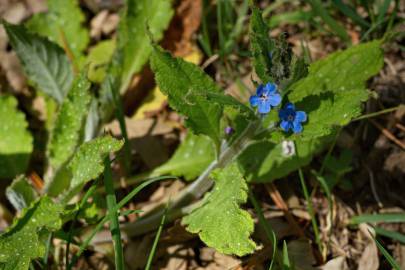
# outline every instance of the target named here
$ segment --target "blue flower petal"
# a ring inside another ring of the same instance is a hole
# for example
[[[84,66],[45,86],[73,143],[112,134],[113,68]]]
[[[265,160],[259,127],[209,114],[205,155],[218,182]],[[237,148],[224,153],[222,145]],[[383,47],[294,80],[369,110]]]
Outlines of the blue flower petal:
[[[278,106],[281,102],[282,98],[281,99],[281,95],[277,94],[271,94],[269,97],[268,103],[269,101],[270,105],[274,107],[274,106]]]
[[[295,120],[299,122],[305,122],[307,120],[307,116],[305,112],[303,111],[297,111],[296,113]]]
[[[290,122],[288,121],[283,120],[282,122],[281,120],[280,126],[283,130],[287,132],[290,128]]]
[[[296,133],[300,133],[302,130],[303,129],[301,123],[298,121],[294,121],[293,124],[293,132]]]
[[[258,108],[258,112],[262,114],[266,114],[270,112],[271,107],[269,102],[267,101],[261,101],[260,103],[259,101]]]
[[[278,114],[280,119],[283,120],[287,120],[287,115],[288,117],[287,112],[287,110],[283,109],[281,109],[280,111],[279,109],[279,114]]]
[[[285,106],[285,110],[295,110],[295,108],[294,104],[290,103],[287,103]]]
[[[260,97],[260,96],[264,94],[265,90],[263,85],[261,84],[257,87],[256,91],[256,95]]]
[[[259,104],[260,100],[259,96],[254,95],[250,97],[249,101],[251,106],[254,107],[255,107]]]
[[[267,83],[264,88],[265,88],[265,89],[268,94],[273,93],[275,93],[277,89],[277,88],[276,84],[271,83]]]

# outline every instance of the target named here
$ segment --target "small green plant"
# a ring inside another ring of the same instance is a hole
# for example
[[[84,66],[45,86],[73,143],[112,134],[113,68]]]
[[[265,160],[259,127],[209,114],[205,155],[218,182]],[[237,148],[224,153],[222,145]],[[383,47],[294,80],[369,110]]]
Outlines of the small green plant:
[[[89,42],[88,31],[81,26],[84,17],[75,0],[66,5],[57,0],[48,0],[49,12],[34,16],[24,25],[16,25],[3,21],[3,26],[32,86],[45,100],[49,110],[47,122],[49,138],[45,149],[46,163],[44,170],[45,187],[39,191],[33,189],[24,176],[33,148],[32,136],[27,129],[27,123],[12,96],[0,95],[0,118],[5,120],[0,127],[0,178],[16,178],[6,191],[9,200],[20,214],[9,229],[0,236],[0,269],[28,269],[34,260],[47,264],[50,239],[69,222],[74,222],[83,212],[88,199],[97,190],[93,185],[77,204],[71,202],[91,180],[103,179],[108,213],[99,220],[91,235],[80,244],[80,251],[71,258],[67,247],[66,269],[72,269],[94,235],[109,221],[113,238],[116,269],[125,269],[118,216],[128,214],[119,210],[144,187],[170,174],[193,182],[173,198],[165,208],[151,213],[144,218],[125,226],[128,236],[160,228],[147,265],[149,269],[163,225],[181,216],[183,226],[191,233],[197,234],[204,243],[222,253],[243,256],[254,252],[258,248],[251,236],[254,230],[254,219],[243,207],[250,196],[262,225],[267,228],[259,206],[249,190],[249,183],[267,183],[298,170],[312,219],[316,243],[320,246],[314,214],[301,168],[310,163],[313,157],[328,146],[340,129],[362,114],[362,104],[372,95],[366,87],[366,81],[379,72],[383,65],[382,40],[375,40],[336,52],[321,60],[310,64],[292,53],[283,34],[276,39],[269,38],[269,28],[258,8],[251,5],[250,30],[251,64],[257,76],[255,92],[247,103],[228,95],[198,66],[174,57],[157,44],[170,21],[173,11],[170,0],[128,0],[122,12],[116,40],[102,41],[87,56],[85,52]],[[121,150],[126,174],[131,175],[131,155],[119,96],[126,91],[134,74],[139,73],[148,60],[157,83],[163,93],[167,96],[170,107],[184,116],[188,134],[171,159],[141,178],[156,177],[141,184],[119,202],[115,195],[111,167],[110,154]],[[230,25],[221,25],[234,19],[228,2],[218,1],[218,13],[220,57],[228,56],[241,29],[225,34]],[[342,177],[351,169],[343,153],[336,163],[331,156],[325,165],[331,176],[324,186],[330,189],[342,183]],[[273,231],[266,229],[267,236],[272,240],[274,261],[283,269],[293,269],[285,241],[282,253],[277,252],[277,240]],[[124,140],[118,140],[103,134],[101,127],[115,116],[119,121]],[[245,1],[240,14],[246,14],[248,5]],[[208,41],[202,41],[206,50],[211,51]],[[319,9],[325,20],[334,23]],[[71,22],[67,28],[63,27],[66,21]],[[313,6],[317,6],[319,1],[311,1]]]

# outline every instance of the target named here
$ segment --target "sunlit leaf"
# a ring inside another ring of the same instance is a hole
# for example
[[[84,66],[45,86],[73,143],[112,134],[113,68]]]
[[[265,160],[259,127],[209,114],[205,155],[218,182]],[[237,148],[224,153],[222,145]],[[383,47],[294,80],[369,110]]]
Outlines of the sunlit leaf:
[[[253,232],[254,224],[253,220],[247,211],[241,209],[240,205],[246,202],[247,198],[247,185],[236,164],[234,163],[223,169],[217,169],[211,175],[215,181],[215,185],[213,191],[206,195],[201,206],[182,219],[182,222],[188,231],[194,233],[198,233],[202,241],[209,246],[214,248],[220,252],[227,254],[234,254],[240,256],[246,255],[254,252],[256,245],[250,238],[251,233]]]
[[[30,260],[44,256],[45,252],[45,243],[49,233],[57,230],[62,226],[62,222],[60,216],[63,210],[62,206],[53,202],[49,197],[45,196],[34,203],[22,213],[21,217],[14,221],[13,225],[4,233],[0,237],[0,269],[5,270],[24,270],[29,269]]]
[[[24,173],[28,165],[29,159],[33,149],[32,140],[33,142],[32,136],[27,129],[28,124],[23,113],[17,110],[17,100],[13,97],[0,95],[0,117],[1,121],[0,126],[0,178],[12,178],[18,174]]]

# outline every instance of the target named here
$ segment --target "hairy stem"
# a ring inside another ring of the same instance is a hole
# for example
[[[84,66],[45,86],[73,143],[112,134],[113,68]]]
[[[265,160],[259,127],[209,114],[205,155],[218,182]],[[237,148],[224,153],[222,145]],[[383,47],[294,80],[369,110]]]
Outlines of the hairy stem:
[[[183,216],[189,210],[187,206],[191,204],[194,201],[201,198],[213,186],[213,182],[209,177],[212,171],[217,168],[223,168],[232,161],[240,153],[246,148],[249,143],[251,138],[256,132],[258,127],[259,121],[255,121],[250,124],[238,138],[233,142],[231,146],[225,148],[220,154],[218,159],[212,162],[200,176],[190,185],[176,196],[172,201],[167,210],[166,217],[167,222],[170,222],[179,217]],[[129,236],[137,236],[154,230],[159,227],[161,218],[165,210],[163,209],[164,205],[160,205],[152,210],[150,214],[139,220],[134,223],[130,223],[122,225],[122,230]]]

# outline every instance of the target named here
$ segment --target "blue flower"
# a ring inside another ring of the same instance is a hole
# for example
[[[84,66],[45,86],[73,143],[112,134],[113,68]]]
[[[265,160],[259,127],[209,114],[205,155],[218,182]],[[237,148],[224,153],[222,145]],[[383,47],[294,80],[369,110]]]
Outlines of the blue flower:
[[[259,85],[256,91],[256,95],[251,96],[250,99],[250,105],[253,107],[258,107],[258,112],[262,114],[266,114],[270,112],[271,108],[271,106],[278,106],[281,102],[281,97],[279,93],[277,91],[277,87],[275,84],[271,83],[267,83],[266,85]]]
[[[287,132],[291,129],[292,129],[294,133],[299,133],[301,132],[303,128],[301,123],[306,121],[307,120],[307,116],[305,112],[303,111],[297,111],[295,110],[295,106],[291,103],[287,103],[285,107],[279,111],[279,116],[281,120],[280,126],[283,130]]]

